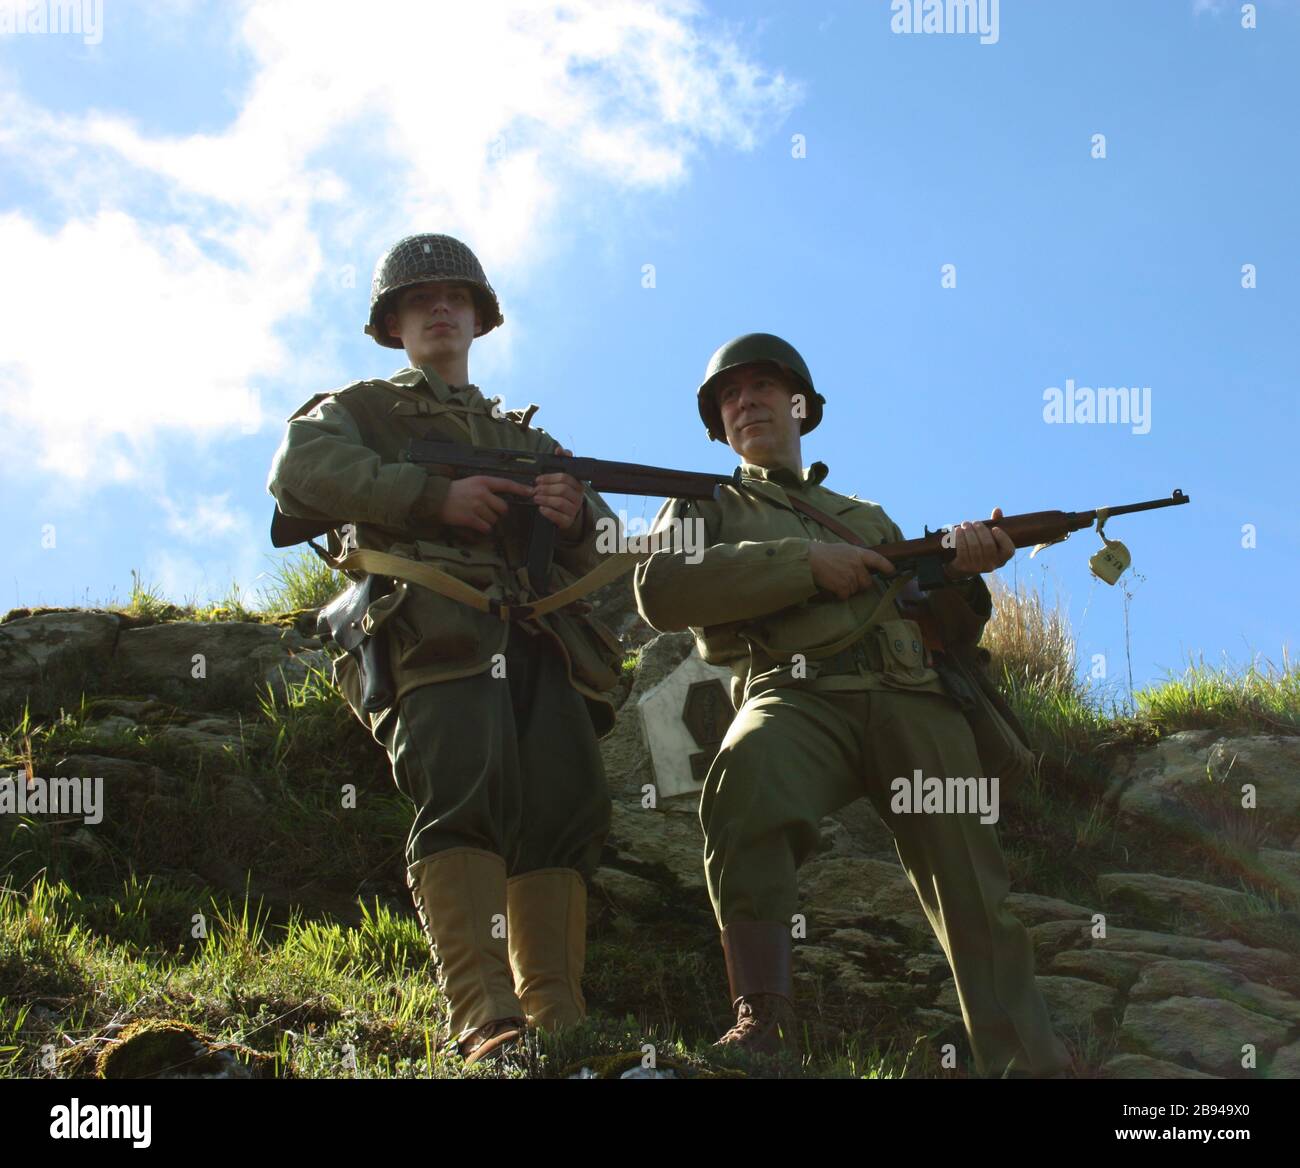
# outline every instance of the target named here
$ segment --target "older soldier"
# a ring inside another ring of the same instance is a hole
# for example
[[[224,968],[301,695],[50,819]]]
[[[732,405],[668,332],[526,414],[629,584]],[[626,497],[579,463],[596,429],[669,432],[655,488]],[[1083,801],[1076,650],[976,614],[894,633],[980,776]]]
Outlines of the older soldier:
[[[703,520],[708,551],[693,565],[672,548],[658,551],[636,570],[636,595],[643,618],[660,631],[691,628],[707,661],[732,664],[735,718],[707,775],[700,804],[708,888],[719,926],[737,1022],[719,1043],[768,1054],[798,1044],[792,1003],[791,920],[797,910],[796,869],[818,846],[820,818],[865,793],[893,833],[898,854],[951,965],[978,1073],[1052,1075],[1069,1064],[1034,981],[1032,951],[1025,929],[1003,907],[1009,884],[994,827],[973,813],[904,814],[891,811],[889,786],[897,776],[984,776],[970,727],[937,675],[921,628],[896,603],[897,588],[879,582],[895,572],[887,559],[842,539],[837,527],[871,545],[904,538],[880,506],[827,490],[825,464],[802,469],[800,438],[820,422],[823,402],[798,351],[776,336],[752,333],[730,341],[713,355],[698,393],[699,411],[711,439],[725,440],[741,459],[739,484],[724,487],[716,501],[671,500],[657,517]],[[967,522],[955,530],[956,557],[943,569],[951,585],[925,597],[946,626],[976,639],[991,611],[991,599],[979,573],[996,569],[1015,553],[1006,533]]]
[[[609,826],[610,803],[596,738],[612,726],[613,707],[601,694],[616,681],[617,642],[589,619],[567,610],[506,622],[430,588],[398,578],[394,591],[369,605],[365,624],[388,641],[394,677],[391,705],[369,713],[362,706],[357,667],[349,656],[336,661],[337,678],[355,712],[388,752],[397,786],[415,802],[416,814],[406,847],[407,880],[442,973],[453,1035],[466,1062],[478,1061],[517,1039],[525,1024],[553,1028],[582,1019],[587,887]],[[475,256],[463,243],[444,235],[417,235],[401,240],[378,262],[365,332],[384,348],[404,349],[410,365],[386,380],[365,381],[313,398],[293,414],[267,483],[285,517],[336,521],[329,550],[374,549],[431,565],[506,604],[531,599],[524,563],[528,513],[558,528],[550,583],[561,588],[595,566],[596,515],[612,515],[599,497],[566,474],[540,475],[533,486],[483,474],[454,480],[401,458],[405,445],[416,436],[498,448],[567,453],[529,421],[538,407],[504,412],[469,382],[468,355],[473,340],[503,323],[497,298]]]

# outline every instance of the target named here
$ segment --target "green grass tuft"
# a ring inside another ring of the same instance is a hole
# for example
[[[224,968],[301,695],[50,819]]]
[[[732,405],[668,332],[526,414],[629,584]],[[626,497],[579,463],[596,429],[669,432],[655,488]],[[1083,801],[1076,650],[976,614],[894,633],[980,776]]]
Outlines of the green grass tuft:
[[[278,563],[272,576],[272,583],[260,590],[263,609],[268,612],[290,612],[321,607],[350,585],[351,581],[341,573],[331,568],[310,549],[300,550],[295,554],[284,556]]]

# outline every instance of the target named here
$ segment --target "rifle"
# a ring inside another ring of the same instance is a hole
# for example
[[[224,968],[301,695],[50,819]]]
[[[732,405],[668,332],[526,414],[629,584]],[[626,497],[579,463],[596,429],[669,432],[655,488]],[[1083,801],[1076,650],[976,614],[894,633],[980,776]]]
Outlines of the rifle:
[[[477,447],[452,442],[412,439],[405,454],[406,460],[424,465],[432,471],[457,479],[474,475],[489,475],[529,484],[540,474],[566,473],[597,491],[671,498],[714,499],[721,484],[735,481],[736,475],[683,471],[631,463],[527,451]],[[531,588],[540,596],[545,595],[557,529],[554,524],[534,513],[528,537],[527,568]],[[531,501],[511,496],[507,501],[517,506],[536,507]]]
[[[1036,545],[1035,550],[1064,540],[1073,532],[1090,526],[1100,518],[1102,526],[1112,516],[1189,503],[1191,498],[1176,488],[1169,498],[1077,512],[1051,510],[1007,516],[997,520],[979,520],[984,526],[1004,530],[1017,548]],[[870,549],[890,561],[898,571],[915,570],[917,586],[926,591],[949,584],[942,572],[942,564],[955,558],[956,552],[949,535],[942,530],[931,532],[927,526],[922,538],[875,546]],[[1111,585],[1128,564],[1127,551],[1118,544],[1116,553],[1107,561],[1111,540],[1108,547],[1094,557],[1093,571]]]

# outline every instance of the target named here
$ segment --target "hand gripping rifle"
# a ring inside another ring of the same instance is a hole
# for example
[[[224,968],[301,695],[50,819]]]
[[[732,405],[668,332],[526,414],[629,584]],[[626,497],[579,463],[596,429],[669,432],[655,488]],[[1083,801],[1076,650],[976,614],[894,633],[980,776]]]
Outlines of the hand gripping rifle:
[[[446,441],[412,440],[406,453],[406,460],[424,465],[431,472],[458,478],[485,474],[531,485],[538,474],[565,473],[598,491],[669,498],[715,499],[719,485],[734,481],[736,476],[668,469],[638,464],[527,451],[476,447]],[[546,593],[557,527],[535,511],[530,527],[526,565],[530,586],[539,597]],[[538,504],[512,496],[507,501],[513,505],[536,508]]]
[[[955,536],[943,529],[931,532],[927,526],[923,538],[870,545],[846,525],[792,496],[790,501],[796,510],[810,516],[851,544],[873,551],[891,562],[896,570],[886,588],[878,578],[876,586],[885,588],[877,613],[884,611],[887,602],[896,597],[905,615],[921,624],[927,649],[941,649],[946,641],[958,642],[968,634],[978,635],[978,628],[971,625],[966,605],[951,603],[943,589],[951,583],[943,573],[943,564],[956,557]],[[1017,548],[1034,546],[1034,552],[1065,539],[1073,532],[1095,523],[1105,546],[1090,558],[1091,571],[1112,586],[1130,563],[1130,553],[1120,541],[1107,539],[1102,530],[1110,516],[1156,509],[1190,502],[1190,498],[1177,488],[1169,498],[1080,512],[1044,511],[978,521],[987,527],[1003,529]],[[932,619],[932,613],[922,602],[922,593],[930,594],[933,604],[946,613],[944,633]],[[821,589],[815,599],[825,602],[835,601],[833,593]]]
[[[1071,533],[1096,524],[1100,535],[1109,517],[1189,503],[1191,498],[1176,488],[1169,498],[1076,512],[1053,510],[1027,513],[980,521],[984,526],[1004,530],[1017,548],[1034,546],[1034,554],[1042,548],[1065,540]],[[942,573],[942,564],[956,557],[952,533],[941,530],[932,532],[926,526],[924,537],[871,547],[901,571],[915,570],[918,587],[926,591],[949,583]],[[1091,558],[1090,566],[1095,575],[1112,585],[1130,563],[1129,553],[1122,543],[1106,539],[1103,533],[1104,548]]]
[[[552,596],[546,593],[557,528],[536,510],[536,504],[512,496],[510,504],[533,507],[526,566],[530,585],[538,601],[506,605],[427,564],[420,564],[373,549],[348,549],[337,559],[314,542],[314,537],[340,526],[340,521],[323,521],[289,517],[276,508],[272,524],[272,544],[278,548],[307,541],[322,559],[336,569],[364,573],[363,577],[318,614],[318,633],[330,637],[356,660],[361,676],[363,709],[372,712],[386,707],[394,698],[387,639],[371,635],[364,618],[371,604],[392,590],[394,577],[413,581],[503,619],[524,619],[564,605],[628,569],[637,556],[610,556],[608,562]],[[451,442],[414,439],[405,453],[406,460],[429,466],[430,471],[458,478],[482,473],[529,484],[540,474],[566,473],[598,490],[659,497],[714,498],[721,483],[733,481],[735,476],[680,471],[637,464],[515,450],[474,447]]]

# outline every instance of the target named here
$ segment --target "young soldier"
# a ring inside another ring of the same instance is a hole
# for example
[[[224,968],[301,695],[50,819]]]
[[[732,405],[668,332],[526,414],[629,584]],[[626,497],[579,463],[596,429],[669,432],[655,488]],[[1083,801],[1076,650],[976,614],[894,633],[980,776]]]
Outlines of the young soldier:
[[[883,556],[843,540],[833,529],[841,524],[870,545],[904,538],[880,506],[826,490],[824,463],[802,470],[800,437],[819,424],[823,402],[798,351],[776,336],[750,333],[721,347],[710,360],[697,402],[710,439],[725,440],[741,459],[740,484],[723,487],[716,501],[670,500],[655,522],[674,517],[703,519],[708,549],[695,565],[671,549],[659,550],[636,570],[636,595],[642,616],[658,630],[692,629],[707,660],[733,664],[736,716],[706,777],[700,804],[708,888],[719,925],[737,1023],[719,1043],[769,1053],[797,1040],[792,1006],[791,918],[797,912],[796,869],[819,844],[819,819],[865,793],[893,833],[898,855],[950,962],[978,1073],[1051,1075],[1069,1064],[1034,981],[1031,946],[1025,930],[1003,907],[1009,883],[994,827],[972,813],[900,814],[890,809],[890,784],[897,776],[983,776],[971,729],[930,665],[921,628],[903,615],[876,576],[895,572]],[[976,641],[992,607],[979,573],[994,570],[1015,554],[1006,533],[968,522],[955,529],[956,558],[944,567],[951,585],[926,597],[947,628]]]
[[[453,1037],[467,1062],[475,1062],[517,1039],[525,1024],[551,1028],[577,1021],[586,1013],[580,982],[585,954],[586,888],[609,827],[610,802],[596,739],[613,725],[612,706],[600,694],[614,683],[605,631],[570,609],[508,622],[418,584],[395,578],[393,592],[369,605],[365,624],[387,641],[394,676],[392,704],[368,715],[362,707],[357,667],[349,656],[336,661],[337,677],[354,710],[389,754],[397,787],[414,801],[416,814],[406,847],[407,880],[443,975]],[[400,240],[376,265],[366,332],[385,348],[404,349],[410,365],[387,380],[364,381],[312,399],[292,415],[267,484],[284,516],[336,521],[330,550],[376,549],[435,566],[506,604],[529,599],[524,563],[528,513],[558,528],[550,584],[556,590],[595,566],[595,518],[612,514],[596,494],[566,474],[539,475],[534,486],[484,474],[453,480],[401,457],[411,438],[432,438],[485,447],[568,453],[529,421],[537,408],[504,412],[469,382],[468,355],[473,340],[503,323],[497,300],[475,256],[463,243],[444,235],[417,235]]]

